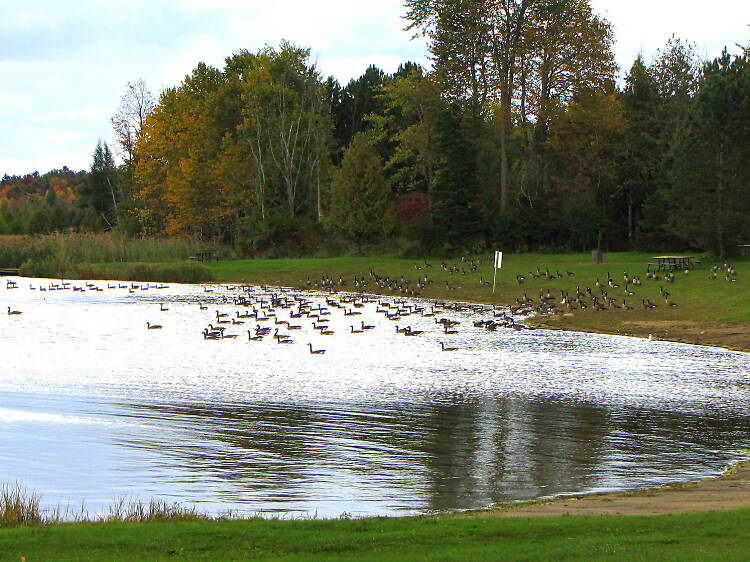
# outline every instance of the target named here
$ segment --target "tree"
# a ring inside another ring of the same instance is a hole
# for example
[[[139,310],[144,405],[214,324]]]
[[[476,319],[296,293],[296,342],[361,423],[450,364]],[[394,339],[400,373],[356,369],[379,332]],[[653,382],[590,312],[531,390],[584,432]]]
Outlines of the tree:
[[[617,230],[618,235],[610,231],[607,242],[623,238],[619,233],[625,231],[621,213],[614,212],[613,205],[619,184],[620,170],[616,163],[622,160],[622,137],[626,127],[622,106],[614,92],[605,93],[595,90],[581,92],[569,106],[566,112],[553,122],[550,128],[549,149],[554,165],[551,173],[558,187],[560,199],[556,202],[560,207],[572,211],[571,205],[578,205],[586,209],[586,215],[595,219],[590,205],[594,204],[599,213],[595,221],[597,229],[597,248],[602,249],[605,234],[610,230]]]
[[[79,190],[79,205],[83,208],[90,208],[107,230],[111,230],[116,223],[118,196],[116,183],[117,179],[116,169],[113,157],[106,143],[99,141],[94,151],[90,172],[86,182]]]
[[[357,134],[345,153],[341,169],[336,173],[333,181],[331,206],[327,222],[331,230],[342,232],[352,237],[360,248],[363,241],[377,241],[390,231],[392,219],[392,204],[389,185],[383,174],[382,162],[373,145],[365,134]]]
[[[739,243],[744,243],[750,235],[750,223],[747,219],[750,208],[750,168],[746,165],[750,158],[750,66],[747,55],[732,57],[725,50],[722,56],[704,66],[703,77],[685,134],[677,145],[673,174],[672,198],[676,207],[669,218],[670,228],[677,234],[723,258]]]
[[[624,117],[627,123],[623,136],[624,157],[622,161],[622,170],[619,191],[623,198],[627,212],[627,241],[632,245],[637,212],[646,198],[657,189],[656,181],[661,168],[665,148],[659,118],[660,101],[655,81],[639,55],[636,59],[625,81],[625,88],[621,96]]]
[[[473,117],[493,112],[498,125],[499,145],[499,183],[496,196],[499,213],[504,213],[508,208],[510,197],[509,172],[509,151],[514,115],[520,113],[522,122],[533,111],[539,124],[545,129],[550,107],[570,100],[578,89],[601,87],[613,81],[615,68],[612,52],[612,31],[607,21],[593,15],[588,0],[405,0],[408,9],[407,18],[412,22],[408,29],[419,29],[429,37],[437,80],[443,86],[448,98],[454,101],[468,100]],[[535,108],[528,107],[528,100],[535,100]],[[521,110],[514,110],[519,102]]]
[[[147,117],[156,107],[154,97],[143,80],[140,79],[134,83],[128,82],[124,93],[121,97],[120,104],[116,112],[110,120],[115,133],[115,138],[126,161],[131,163],[135,155],[135,148],[142,136]]]
[[[379,97],[380,113],[373,113],[366,117],[371,126],[369,134],[385,163],[385,172],[395,193],[400,196],[415,191],[427,193],[432,182],[435,162],[435,130],[437,114],[444,106],[437,83],[424,75],[420,66],[409,63],[400,67],[393,77],[386,77]]]
[[[438,114],[436,132],[436,148],[438,156],[430,193],[430,209],[435,239],[456,248],[472,238],[478,236],[482,231],[480,219],[478,190],[475,165],[476,157],[462,127],[462,115],[459,107],[455,103]]]
[[[658,118],[662,125],[663,142],[671,149],[683,133],[687,123],[694,97],[698,91],[703,62],[696,54],[694,44],[685,42],[673,35],[668,41],[664,49],[660,49],[648,70],[653,79],[661,104]]]

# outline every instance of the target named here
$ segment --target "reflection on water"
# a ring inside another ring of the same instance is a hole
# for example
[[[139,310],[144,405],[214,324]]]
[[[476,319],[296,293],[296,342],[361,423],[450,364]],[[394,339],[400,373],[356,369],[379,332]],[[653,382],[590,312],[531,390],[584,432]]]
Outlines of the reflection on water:
[[[21,316],[2,316],[0,388],[0,481],[20,481],[41,493],[46,504],[85,503],[92,512],[122,496],[193,502],[209,513],[266,511],[334,516],[341,514],[397,514],[482,507],[488,504],[570,492],[638,487],[715,474],[748,446],[749,355],[692,346],[597,335],[499,329],[493,333],[473,326],[474,319],[491,317],[492,310],[438,310],[438,315],[461,321],[457,335],[446,335],[432,316],[404,315],[401,321],[425,332],[420,337],[404,337],[373,303],[360,303],[356,317],[329,305],[332,336],[321,336],[307,317],[296,319],[295,345],[247,341],[257,321],[226,325],[237,339],[204,340],[200,331],[224,312],[233,317],[249,308],[231,302],[240,292],[223,287],[173,286],[167,289],[114,289],[98,292],[38,291],[48,280],[19,280],[19,290],[0,285],[0,304],[24,311]],[[325,295],[305,294],[298,297],[326,307]],[[309,355],[307,343],[327,350],[324,356]],[[290,319],[296,308],[278,309],[278,319]],[[270,291],[253,289],[249,297],[269,299]],[[352,335],[361,320],[376,329]],[[460,349],[455,353],[440,352],[440,340]],[[146,330],[146,321],[162,323],[163,330]]]

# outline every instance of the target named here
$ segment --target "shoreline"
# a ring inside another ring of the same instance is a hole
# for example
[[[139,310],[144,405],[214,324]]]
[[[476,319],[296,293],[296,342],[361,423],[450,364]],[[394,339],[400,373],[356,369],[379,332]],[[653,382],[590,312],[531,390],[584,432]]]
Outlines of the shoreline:
[[[578,516],[646,515],[730,511],[750,506],[750,458],[746,458],[728,466],[721,475],[693,481],[685,481],[653,488],[640,488],[632,490],[561,495],[550,498],[513,503],[499,504],[471,514],[478,517],[507,517],[516,518]]]

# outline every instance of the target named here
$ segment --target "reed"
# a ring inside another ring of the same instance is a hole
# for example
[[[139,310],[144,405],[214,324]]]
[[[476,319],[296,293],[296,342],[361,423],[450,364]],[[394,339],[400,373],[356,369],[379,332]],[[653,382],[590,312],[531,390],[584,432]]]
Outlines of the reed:
[[[14,484],[4,484],[0,485],[0,528],[21,526],[28,525],[39,525],[45,522],[40,506],[40,497],[33,493],[26,491],[19,483]]]
[[[161,521],[193,521],[212,518],[198,511],[195,507],[153,498],[148,501],[119,499],[109,506],[99,515],[92,517],[84,504],[77,508],[69,506],[44,509],[40,507],[40,496],[25,489],[19,484],[0,484],[0,528],[9,528],[25,526],[42,526],[68,522],[85,523],[141,523]]]
[[[121,498],[107,508],[106,513],[101,516],[99,522],[138,523],[161,521],[195,521],[201,519],[208,519],[208,517],[200,513],[195,507],[181,505],[177,503],[171,503],[158,499],[151,499],[147,503],[139,500],[129,501]]]
[[[230,249],[224,246],[192,240],[173,238],[129,238],[117,233],[69,233],[43,236],[0,236],[0,267],[20,267],[24,264],[41,263],[51,263],[72,265],[85,263],[126,262],[143,262],[147,263],[168,262],[185,260],[200,250],[209,250],[219,258],[233,257]]]

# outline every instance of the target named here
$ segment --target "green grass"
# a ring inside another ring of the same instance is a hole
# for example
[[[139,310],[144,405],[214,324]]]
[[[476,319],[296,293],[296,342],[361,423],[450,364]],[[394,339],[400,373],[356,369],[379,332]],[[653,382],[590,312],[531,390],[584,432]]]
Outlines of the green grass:
[[[654,516],[577,517],[524,519],[475,516],[456,516],[347,520],[209,520],[144,523],[83,523],[0,529],[0,560],[84,560],[228,560],[251,559],[274,560],[691,560],[745,560],[750,547],[750,509],[732,512]]]

